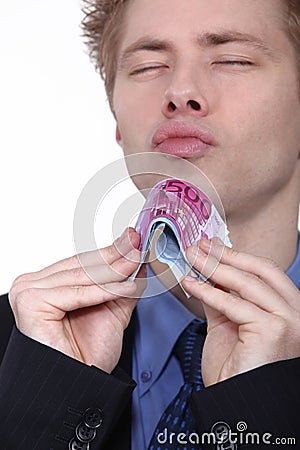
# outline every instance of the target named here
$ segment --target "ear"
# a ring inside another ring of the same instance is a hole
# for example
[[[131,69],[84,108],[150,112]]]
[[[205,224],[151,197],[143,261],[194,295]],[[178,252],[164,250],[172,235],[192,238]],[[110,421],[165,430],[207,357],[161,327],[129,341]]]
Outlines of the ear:
[[[122,147],[122,140],[120,131],[118,126],[116,126],[115,137],[118,144]]]

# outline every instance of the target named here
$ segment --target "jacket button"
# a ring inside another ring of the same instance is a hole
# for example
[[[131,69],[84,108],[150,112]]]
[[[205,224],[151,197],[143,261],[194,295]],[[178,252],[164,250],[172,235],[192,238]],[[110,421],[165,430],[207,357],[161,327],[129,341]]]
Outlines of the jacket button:
[[[87,427],[92,428],[97,428],[102,424],[103,418],[103,414],[101,410],[97,408],[90,408],[86,410],[84,414],[84,422]]]
[[[81,442],[74,438],[69,443],[69,450],[89,450],[90,448],[90,447],[89,443],[85,443]]]
[[[95,428],[90,428],[84,424],[79,424],[76,429],[76,437],[78,438],[80,442],[87,443],[93,441],[97,433]]]

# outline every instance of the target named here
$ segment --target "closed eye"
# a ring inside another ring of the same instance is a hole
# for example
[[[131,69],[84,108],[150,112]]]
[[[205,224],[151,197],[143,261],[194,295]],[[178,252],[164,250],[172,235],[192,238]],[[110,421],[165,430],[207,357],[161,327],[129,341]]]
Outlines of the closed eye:
[[[226,60],[222,61],[218,61],[213,64],[228,65],[236,65],[245,66],[249,66],[253,65],[253,63],[249,61],[243,60]]]
[[[152,65],[154,66],[148,66],[140,67],[133,69],[130,73],[130,75],[136,75],[149,73],[157,71],[167,67],[168,66],[160,65],[156,65],[158,66]]]

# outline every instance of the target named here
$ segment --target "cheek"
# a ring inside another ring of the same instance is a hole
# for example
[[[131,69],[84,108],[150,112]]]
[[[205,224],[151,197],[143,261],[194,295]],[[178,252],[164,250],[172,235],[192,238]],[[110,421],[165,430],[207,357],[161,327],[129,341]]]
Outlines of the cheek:
[[[161,82],[154,80],[150,83],[132,83],[122,80],[116,82],[113,99],[114,110],[119,128],[122,136],[122,140],[124,144],[129,140],[135,139],[145,140],[145,137],[153,127],[156,122],[160,120],[159,115],[162,107],[164,88]]]
[[[137,149],[141,147],[142,142],[144,145],[145,136],[148,128],[147,123],[147,117],[142,113],[140,108],[138,104],[134,102],[129,98],[128,100],[124,99],[123,105],[127,105],[125,107],[122,106],[115,109],[115,113],[118,126],[122,139],[122,145],[125,155],[132,152],[143,151]]]
[[[300,109],[296,89],[281,89],[270,82],[267,88],[258,90],[259,83],[249,89],[240,89],[237,95],[231,97],[231,101],[227,96],[227,102],[222,104],[218,118],[218,123],[222,137],[221,141],[224,146],[220,155],[219,167],[222,174],[222,165],[228,168],[222,176],[223,186],[221,182],[220,192],[231,191],[234,186],[245,193],[249,187],[249,195],[252,195],[250,191],[255,190],[257,197],[262,193],[274,192],[283,187],[293,175],[300,148]]]
[[[262,91],[257,89],[258,84],[243,89],[236,94],[223,116],[225,121],[232,126],[232,138],[238,146],[247,147],[259,159],[263,160],[267,157],[272,159],[283,158],[291,159],[292,155],[297,156],[297,151],[300,146],[300,113],[299,92],[295,89],[296,83],[293,81],[283,89],[278,80],[270,80],[266,87],[266,82]],[[229,125],[226,130],[230,133]]]
[[[297,98],[279,98],[269,102],[270,108],[265,109],[265,114],[261,114],[261,132],[257,139],[261,141],[260,149],[266,163],[266,169],[277,173],[279,179],[283,181],[289,179],[294,170],[299,154],[300,144],[300,110]]]

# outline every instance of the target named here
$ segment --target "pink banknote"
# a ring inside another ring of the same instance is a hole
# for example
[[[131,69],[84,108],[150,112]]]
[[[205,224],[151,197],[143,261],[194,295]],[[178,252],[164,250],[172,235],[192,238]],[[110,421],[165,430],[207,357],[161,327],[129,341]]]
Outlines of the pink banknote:
[[[156,258],[169,265],[180,284],[183,277],[190,274],[202,279],[202,275],[189,263],[185,255],[187,247],[194,245],[202,238],[208,239],[217,236],[223,241],[225,245],[231,246],[227,227],[221,216],[207,195],[198,187],[186,181],[178,179],[166,179],[155,185],[150,192],[139,216],[135,228],[141,237],[140,248],[142,255],[142,262],[145,261],[149,248],[157,230],[162,230],[155,244]],[[136,277],[139,267],[131,277]]]

